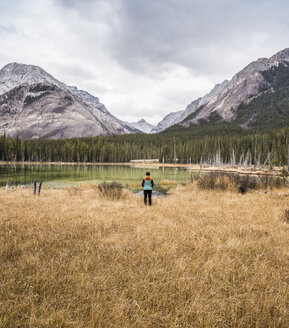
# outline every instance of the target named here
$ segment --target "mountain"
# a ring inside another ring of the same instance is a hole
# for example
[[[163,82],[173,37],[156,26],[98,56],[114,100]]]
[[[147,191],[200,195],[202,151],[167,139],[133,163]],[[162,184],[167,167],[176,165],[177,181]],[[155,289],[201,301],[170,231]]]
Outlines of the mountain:
[[[185,110],[180,111],[176,112],[173,112],[165,116],[163,120],[158,123],[156,127],[152,130],[153,133],[157,133],[162,131],[182,121],[191,114],[195,112],[199,107],[204,105],[211,101],[215,100],[221,92],[225,89],[229,82],[226,80],[221,83],[222,84],[217,84],[208,94],[193,101],[187,106]]]
[[[37,66],[33,65],[28,65],[15,63],[11,63],[3,67],[0,71],[0,95],[1,95],[23,84],[28,84],[30,85],[40,83],[47,83],[52,84],[62,89],[68,89],[68,87],[63,83],[59,81],[45,71],[41,68]]]
[[[181,121],[193,113],[201,106],[203,106],[209,103],[214,102],[227,86],[228,86],[229,82],[228,80],[224,80],[223,82],[214,86],[214,87],[209,93],[202,97],[195,100],[188,105],[185,110],[183,114],[182,113]]]
[[[185,118],[180,124],[181,126],[188,127],[191,125],[197,125],[204,121],[209,121],[213,117],[214,119],[218,118],[218,122],[224,122],[235,123],[244,128],[248,129],[252,125],[253,121],[261,121],[264,114],[267,111],[271,104],[277,101],[275,92],[281,88],[287,87],[289,72],[289,49],[285,49],[270,58],[261,58],[251,63],[233,77],[215,98],[204,104],[200,107],[192,114]],[[271,102],[264,103],[261,112],[257,104],[265,98]],[[246,108],[250,108],[250,115],[248,115]],[[279,119],[277,114],[273,119]]]
[[[91,95],[85,91],[79,90],[75,87],[70,87],[56,79],[51,75],[38,66],[13,63],[7,65],[0,70],[0,134],[4,133],[13,137],[18,136],[25,139],[38,138],[49,138],[53,139],[105,135],[135,133],[142,132],[130,126],[115,117],[100,103],[98,98]]]
[[[182,109],[181,111],[173,112],[166,115],[163,119],[163,120],[158,123],[156,127],[154,127],[151,131],[151,133],[158,133],[180,122],[183,114],[184,112]]]
[[[289,49],[284,49],[270,58],[261,58],[251,63],[239,72],[229,81],[225,81],[215,86],[212,91],[203,97],[196,100],[189,104],[181,116],[177,115],[177,120],[172,124],[177,124],[181,127],[187,128],[191,126],[194,128],[211,122],[236,124],[243,129],[247,129],[253,126],[253,122],[260,121],[263,114],[268,111],[268,105],[277,101],[275,92],[281,88],[287,87],[287,80],[283,77],[289,75],[289,71],[287,71],[289,64]],[[259,102],[263,104],[263,112],[257,107]],[[264,98],[271,99],[270,103],[263,103]],[[282,83],[276,84],[276,80],[282,80]],[[247,108],[250,108],[250,115],[246,112]],[[168,115],[176,116],[175,112]],[[253,109],[254,105],[256,110]]]
[[[92,105],[91,106],[96,108],[107,114],[109,113],[104,104],[100,103],[99,98],[92,95],[86,91],[82,90],[80,90],[75,86],[68,86],[69,90],[88,104]]]
[[[134,128],[142,132],[147,134],[152,132],[151,131],[154,129],[155,126],[147,122],[143,119],[142,119],[137,122],[131,123],[126,123],[132,128]]]
[[[114,116],[106,109],[105,105],[99,102],[99,98],[92,95],[86,91],[82,90],[80,90],[75,86],[69,86],[70,91],[71,91],[79,98],[89,106],[93,112],[97,115],[100,111],[107,115],[107,119],[109,119],[113,122],[121,126],[125,129],[126,133],[141,133],[144,131],[137,129],[137,128],[133,126],[133,124],[123,121]]]

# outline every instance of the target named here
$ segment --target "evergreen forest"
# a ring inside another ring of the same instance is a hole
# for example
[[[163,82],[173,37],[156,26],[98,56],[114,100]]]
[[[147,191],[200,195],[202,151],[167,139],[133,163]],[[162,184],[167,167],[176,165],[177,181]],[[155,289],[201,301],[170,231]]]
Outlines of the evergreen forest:
[[[218,165],[225,163],[245,165],[283,165],[287,164],[289,135],[289,128],[282,128],[260,133],[250,133],[244,130],[242,134],[226,133],[222,135],[203,135],[197,136],[186,131],[169,132],[150,135],[137,134],[102,137],[53,140],[38,139],[30,140],[24,140],[9,138],[4,135],[0,137],[0,160],[5,161],[38,161],[61,162],[128,162],[135,159],[158,159],[162,162],[167,163],[177,162],[182,163],[208,163]]]

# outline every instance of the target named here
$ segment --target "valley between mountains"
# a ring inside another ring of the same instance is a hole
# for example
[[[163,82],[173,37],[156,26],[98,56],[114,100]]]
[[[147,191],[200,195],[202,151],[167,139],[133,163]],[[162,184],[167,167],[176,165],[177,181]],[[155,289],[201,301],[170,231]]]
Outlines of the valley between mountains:
[[[231,80],[226,80],[217,85],[207,94],[193,101],[183,110],[169,113],[155,126],[148,123],[142,119],[134,123],[125,122],[111,114],[104,104],[100,103],[99,98],[79,89],[75,86],[69,86],[58,80],[38,66],[15,63],[8,64],[0,70],[0,134],[23,139],[33,139],[37,138],[56,139],[143,133],[158,133],[177,126],[178,130],[185,131],[189,129],[197,131],[206,129],[213,130],[223,129],[223,125],[243,130],[287,126],[289,121],[289,49],[285,49],[269,58],[261,58],[249,64],[242,70],[233,76]]]

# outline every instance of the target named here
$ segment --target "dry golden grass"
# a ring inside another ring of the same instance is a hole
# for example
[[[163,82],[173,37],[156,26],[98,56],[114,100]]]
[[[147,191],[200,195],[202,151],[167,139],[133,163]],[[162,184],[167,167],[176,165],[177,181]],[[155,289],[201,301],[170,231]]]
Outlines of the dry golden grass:
[[[289,222],[285,212],[289,205],[286,191],[253,192],[243,195],[231,192],[200,191],[194,186],[176,188],[169,196],[155,199],[151,208],[144,206],[141,198],[127,192],[122,200],[111,201],[100,197],[92,187],[67,190],[54,190],[44,189],[40,197],[31,195],[31,190],[0,191],[0,327],[247,327],[288,327],[289,289],[289,233]]]
[[[176,185],[176,181],[166,180],[168,179],[162,179],[160,183],[160,184],[165,186],[168,185]]]

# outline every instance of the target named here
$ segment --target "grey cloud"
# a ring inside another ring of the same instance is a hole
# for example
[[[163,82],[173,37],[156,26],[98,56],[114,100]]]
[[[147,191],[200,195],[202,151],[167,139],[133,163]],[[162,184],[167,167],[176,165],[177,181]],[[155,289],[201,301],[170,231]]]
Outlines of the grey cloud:
[[[16,29],[12,26],[7,26],[0,24],[0,34],[8,34],[6,33],[10,34],[17,33]]]
[[[159,119],[168,112],[182,109],[195,98],[204,95],[212,85],[230,77],[250,62],[260,57],[267,57],[284,48],[289,47],[289,9],[288,2],[284,0],[130,0],[18,0],[0,1],[0,19],[1,53],[0,60],[3,65],[10,61],[16,61],[32,63],[42,66],[57,78],[67,83],[76,85],[98,96],[114,114],[131,116],[135,116],[134,121],[142,117],[150,116]]]
[[[268,1],[235,1],[221,0],[217,1],[165,0],[123,0],[119,17],[118,28],[112,31],[110,43],[111,51],[123,67],[143,73],[152,70],[162,70],[166,64],[174,64],[186,66],[195,74],[215,74],[216,63],[220,62],[220,58],[228,56],[229,61],[234,53],[254,44],[258,36],[263,37],[267,35],[272,35],[272,27],[274,33],[274,27],[267,23],[274,17],[275,21],[282,16],[288,18],[288,5],[284,7],[284,11],[276,10],[276,2]],[[288,30],[288,23],[285,28]],[[223,60],[224,65],[227,60]]]
[[[64,75],[68,77],[66,78],[76,78],[76,77],[80,80],[86,80],[95,79],[96,77],[95,73],[88,69],[79,65],[66,63],[66,64],[54,62],[50,64],[53,70],[57,71],[61,71],[63,76]]]
[[[234,65],[233,70],[241,69],[248,61],[248,53],[252,53],[250,59],[255,59],[257,52],[266,42],[270,42],[271,47],[278,50],[280,42],[271,39],[282,29],[284,34],[288,31],[289,8],[285,1],[243,0],[220,0],[216,1],[206,0],[88,0],[81,1],[71,0],[55,1],[59,4],[66,10],[71,9],[78,13],[80,21],[75,25],[74,32],[80,34],[80,40],[91,39],[93,48],[95,42],[104,48],[107,56],[111,57],[126,70],[141,74],[145,74],[155,79],[162,78],[162,74],[170,69],[170,65],[177,65],[186,67],[195,75],[219,76],[221,71],[222,78],[229,78]],[[102,39],[100,44],[96,23],[102,24],[106,29],[106,35]],[[81,23],[92,23],[92,28],[88,35],[84,35],[81,30]],[[246,52],[243,60],[238,67],[239,58],[236,53],[242,54]],[[81,31],[76,31],[79,25]],[[278,10],[275,9],[278,1]]]
[[[76,12],[84,19],[89,20],[92,22],[97,19],[105,20],[106,15],[113,10],[115,10],[116,5],[119,0],[81,0],[83,1],[75,0],[54,0],[55,5],[63,8],[67,11],[71,10]]]
[[[59,3],[66,8],[73,7],[83,7],[83,5],[87,5],[88,4],[93,3],[96,1],[86,0],[81,0],[83,1],[75,0],[55,0],[55,3]]]

